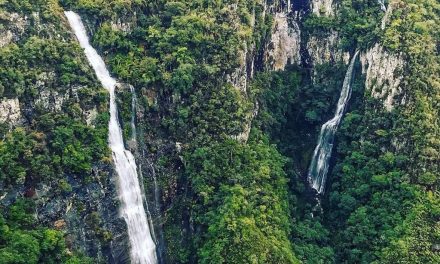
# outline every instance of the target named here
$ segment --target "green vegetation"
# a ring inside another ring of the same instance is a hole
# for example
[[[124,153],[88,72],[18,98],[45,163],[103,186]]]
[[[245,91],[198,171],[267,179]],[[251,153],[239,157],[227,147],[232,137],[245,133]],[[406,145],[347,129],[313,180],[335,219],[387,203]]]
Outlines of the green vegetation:
[[[184,147],[184,170],[176,181],[185,189],[185,195],[174,198],[173,205],[169,212],[173,217],[166,222],[164,229],[170,247],[167,256],[169,263],[199,262],[204,263],[298,263],[288,240],[290,229],[287,199],[287,181],[282,169],[284,160],[263,136],[255,134],[252,143],[244,144],[231,139],[241,133],[253,109],[247,94],[225,81],[224,74],[231,74],[240,64],[237,55],[243,52],[244,44],[262,46],[261,39],[270,27],[270,20],[262,17],[263,5],[252,1],[238,1],[233,9],[228,2],[166,1],[147,4],[131,2],[123,7],[137,12],[136,22],[127,33],[111,26],[109,10],[125,13],[117,8],[99,5],[97,1],[81,1],[77,3],[65,1],[66,5],[86,14],[98,14],[103,20],[93,37],[93,43],[104,51],[111,69],[118,78],[135,86],[141,106],[148,111],[144,120],[139,120],[149,131],[157,136],[181,142]],[[127,122],[129,106],[128,94],[124,91],[120,97],[123,121]],[[179,232],[175,230],[185,230],[188,215],[195,219],[197,233]],[[178,161],[164,157],[157,162],[163,166],[174,166]],[[145,139],[151,150],[157,148],[151,140]],[[254,11],[257,17],[253,28],[251,15]],[[160,102],[153,105],[152,101]],[[232,155],[232,160],[226,158]]]
[[[379,40],[381,20],[384,14],[381,10],[378,1],[364,0],[341,0],[341,7],[338,16],[338,31],[341,35],[343,48],[348,49],[355,47],[362,48],[367,48]]]
[[[247,145],[238,143],[234,140],[230,140],[207,147],[197,148],[187,159],[189,164],[186,170],[195,195],[193,209],[196,214],[195,222],[207,229],[195,240],[200,263],[299,263],[293,255],[288,238],[290,227],[288,213],[286,177],[283,168],[285,160],[267,140],[256,131],[254,131]]]
[[[16,124],[1,124],[0,139],[0,205],[0,263],[95,263],[90,259],[82,256],[77,250],[66,242],[64,231],[53,230],[51,219],[40,219],[46,216],[42,204],[52,200],[62,201],[77,191],[78,186],[72,186],[72,182],[79,182],[85,186],[94,178],[93,168],[108,165],[110,154],[107,145],[108,132],[107,95],[97,84],[90,69],[84,62],[82,51],[61,22],[64,18],[62,10],[57,1],[0,1],[0,19],[5,29],[22,26],[22,28],[11,32],[18,38],[0,48],[0,99],[17,98],[20,104],[20,121]],[[26,16],[28,22],[15,25],[11,17],[17,16],[12,12],[18,12],[18,16]],[[96,111],[96,118],[89,117],[88,111]],[[37,210],[41,218],[37,219]]]
[[[356,47],[361,48],[367,48],[378,41],[382,34],[380,27],[384,13],[381,9],[378,1],[368,0],[342,0],[338,2],[339,7],[334,16],[316,15],[312,13],[304,19],[304,28],[306,32],[319,38],[327,35],[332,32],[337,32],[341,39],[340,48],[344,50],[352,50]]]
[[[391,112],[384,109],[382,100],[373,98],[358,64],[349,108],[338,132],[326,191],[318,205],[305,179],[320,126],[332,116],[347,66],[337,62],[314,65],[313,71],[294,64],[279,72],[258,72],[264,65],[256,65],[254,77],[244,87],[229,81],[245,70],[250,76],[249,61],[254,56],[258,64],[272,26],[271,10],[280,8],[280,3],[246,0],[231,1],[55,0],[0,0],[0,30],[13,26],[9,16],[14,12],[29,18],[22,31],[15,29],[16,39],[0,48],[0,99],[19,99],[21,121],[16,124],[0,124],[0,263],[94,263],[99,260],[86,258],[72,245],[63,231],[52,229],[53,221],[37,214],[44,202],[69,201],[70,217],[81,220],[89,240],[106,250],[115,237],[107,228],[99,207],[86,207],[93,195],[75,198],[82,188],[110,191],[99,178],[109,178],[111,156],[107,146],[108,98],[86,63],[81,49],[69,33],[62,12],[66,8],[80,13],[92,35],[91,39],[118,80],[134,86],[137,99],[138,148],[142,163],[154,163],[160,188],[162,218],[153,220],[164,228],[165,263],[439,263],[440,171],[439,79],[440,5],[437,0],[386,0],[393,10],[383,31],[381,25],[384,14],[376,0],[340,0],[334,17],[307,15],[301,24],[302,42],[309,36],[323,38],[334,32],[338,33],[342,51],[365,50],[379,42],[390,54],[399,54],[405,62],[401,84],[403,94],[395,98],[397,103]],[[119,115],[126,140],[131,136],[132,95],[124,84],[117,91]],[[43,201],[34,192],[46,187],[50,197]],[[248,140],[242,135],[249,127],[251,131]],[[147,184],[151,174],[144,174]]]
[[[438,191],[439,177],[439,121],[438,101],[440,90],[438,79],[439,60],[437,44],[439,40],[438,13],[440,6],[436,1],[413,1],[409,0],[392,2],[394,11],[387,28],[381,38],[382,43],[393,52],[401,52],[406,63],[402,88],[406,97],[405,104],[396,106],[392,112],[385,111],[379,102],[373,99],[365,100],[364,106],[346,115],[339,134],[338,160],[331,178],[332,186],[328,197],[327,214],[334,237],[332,243],[339,261],[346,261],[350,263],[436,263],[440,261],[436,247],[440,238],[440,234],[436,220],[439,216],[438,206],[440,199]]]
[[[24,101],[33,100],[36,105],[31,119],[32,125],[29,129],[18,128],[5,135],[0,143],[0,179],[4,180],[6,185],[18,183],[24,184],[25,180],[35,183],[45,180],[52,180],[59,175],[62,171],[84,176],[91,172],[92,161],[104,159],[108,154],[106,138],[107,134],[106,125],[109,117],[103,116],[97,120],[99,127],[95,129],[84,124],[83,110],[93,104],[104,105],[107,97],[103,94],[96,90],[90,79],[86,77],[89,73],[80,65],[80,59],[74,54],[79,54],[79,49],[76,44],[53,40],[48,40],[31,37],[21,47],[14,44],[5,47],[0,50],[1,72],[0,86],[5,87],[3,96],[10,97],[17,96]],[[34,84],[40,82],[50,82],[53,86],[52,93],[56,95],[66,92],[62,90],[74,84],[83,86],[76,91],[79,101],[71,100],[64,101],[62,96],[54,100],[62,100],[64,112],[51,113],[47,107],[49,98],[42,98],[40,86]]]
[[[381,111],[379,115],[369,113],[370,106],[381,107],[377,105],[371,104],[359,112],[355,111],[347,114],[340,130],[340,140],[350,144],[341,143],[338,148],[338,154],[344,157],[343,161],[338,162],[331,177],[333,183],[329,198],[330,208],[328,216],[331,220],[334,230],[338,230],[336,238],[332,241],[337,251],[339,259],[348,261],[352,263],[370,263],[378,259],[375,250],[384,248],[389,242],[391,237],[395,237],[399,234],[392,228],[400,224],[408,213],[416,197],[417,188],[408,183],[408,175],[405,175],[405,166],[409,157],[405,155],[392,153],[392,140],[395,136],[392,131],[394,121],[398,116]]]
[[[31,200],[24,199],[22,200],[17,200],[15,204],[11,205],[5,214],[0,213],[0,262],[5,264],[34,263],[51,263],[84,264],[93,263],[91,259],[83,256],[75,256],[67,249],[63,233],[55,230],[36,226],[35,221],[36,220],[33,214],[34,210],[34,206]]]
[[[267,133],[283,155],[289,158],[284,169],[290,180],[290,193],[292,226],[290,236],[294,251],[298,259],[305,263],[335,263],[334,249],[330,246],[330,232],[323,222],[325,216],[314,208],[316,201],[312,200],[307,185],[302,176],[307,172],[310,160],[321,125],[331,117],[339,95],[338,91],[342,85],[346,66],[325,64],[317,66],[313,84],[307,77],[307,72],[300,68],[292,67],[283,72],[261,73],[256,76],[252,86],[260,106],[259,115],[254,121],[254,126],[260,127]],[[358,99],[363,93],[363,80],[357,76],[357,80],[353,85],[353,94],[352,103],[354,107],[359,104]]]
[[[62,13],[62,9],[59,4],[57,0],[2,0],[0,3],[0,11],[16,12],[29,14],[33,12],[39,12],[44,20],[48,22],[55,22],[59,23]],[[54,26],[59,27],[59,25],[54,24]]]

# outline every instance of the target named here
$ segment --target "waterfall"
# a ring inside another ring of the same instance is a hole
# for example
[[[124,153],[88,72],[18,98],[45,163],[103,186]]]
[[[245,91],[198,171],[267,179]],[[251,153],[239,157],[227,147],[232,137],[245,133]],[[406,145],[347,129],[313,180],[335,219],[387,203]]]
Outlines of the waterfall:
[[[135,143],[137,139],[136,130],[136,112],[137,98],[136,93],[133,86],[131,84],[130,86],[130,91],[132,95],[132,107],[131,126],[131,133],[132,131],[131,140],[133,140]]]
[[[143,204],[142,193],[137,172],[137,168],[133,154],[129,151],[125,149],[122,135],[122,131],[118,119],[117,106],[115,100],[115,92],[116,80],[110,76],[103,60],[89,43],[86,31],[80,17],[72,11],[67,11],[65,14],[89,62],[93,68],[99,80],[103,86],[110,94],[110,111],[109,134],[109,142],[119,181],[118,191],[121,202],[121,207],[120,212],[127,224],[128,233],[131,247],[130,251],[130,255],[132,263],[141,264],[157,264],[156,247],[153,241]]]
[[[357,51],[352,58],[346,73],[336,111],[334,117],[323,125],[322,125],[317,145],[314,151],[308,174],[308,179],[311,185],[318,193],[322,193],[324,190],[326,179],[329,167],[329,163],[332,151],[335,134],[342,118],[347,104],[351,95],[352,78],[355,61],[360,51]]]
[[[385,5],[384,0],[378,0],[378,4],[379,4],[382,11],[385,12],[387,11],[387,9]]]
[[[142,159],[146,161],[147,165],[150,169],[151,175],[152,173],[154,192],[154,205],[151,211],[147,203],[146,210],[147,208],[149,222],[151,229],[150,228],[153,239],[156,243],[157,247],[156,253],[157,253],[158,262],[161,262],[163,249],[163,233],[161,227],[157,227],[158,234],[155,234],[155,231],[153,223],[153,219],[156,218],[157,222],[160,222],[160,196],[159,187],[157,182],[157,178],[153,163],[147,158],[144,151],[142,151]],[[135,89],[131,84],[130,86],[130,90],[132,97],[131,105],[132,109],[131,122],[131,142],[136,150],[136,154],[139,155],[137,152],[137,140],[136,117],[138,101]],[[141,180],[143,178],[142,173],[143,172],[141,164],[139,164],[139,175]],[[146,199],[143,194],[143,198],[146,204]],[[144,189],[142,182],[141,183],[141,188]],[[152,217],[150,213],[154,212]]]

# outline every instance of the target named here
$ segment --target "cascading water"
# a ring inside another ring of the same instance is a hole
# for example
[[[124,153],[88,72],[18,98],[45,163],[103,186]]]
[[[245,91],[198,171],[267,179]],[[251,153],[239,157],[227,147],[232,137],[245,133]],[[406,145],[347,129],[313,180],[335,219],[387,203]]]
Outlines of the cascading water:
[[[132,104],[131,127],[132,132],[131,135],[131,143],[134,148],[137,152],[137,132],[136,125],[137,101],[138,103],[136,92],[133,86],[129,85],[132,98]],[[154,195],[154,217],[159,218],[160,214],[160,197],[159,188],[155,171],[154,166],[146,157],[145,159],[146,161],[153,179]],[[158,263],[162,259],[162,255],[163,248],[160,246],[163,245],[163,235],[161,227],[157,227],[159,233],[159,237],[156,236],[154,227],[151,215],[152,211],[149,208],[148,203],[146,207],[148,214],[149,223],[151,227],[151,234],[157,246],[157,256],[159,260]],[[142,180],[142,168],[140,163],[139,168],[140,177]],[[145,157],[145,153],[146,152],[142,151],[142,157]],[[141,188],[144,189],[142,182],[141,183]],[[145,196],[144,198],[146,203]]]
[[[112,151],[113,158],[119,179],[119,195],[121,202],[121,214],[127,224],[129,237],[131,246],[130,255],[132,263],[149,264],[157,264],[156,247],[151,235],[143,203],[142,194],[137,172],[137,168],[134,157],[131,152],[125,149],[122,135],[122,131],[118,121],[118,117],[117,108],[115,100],[115,92],[116,80],[111,77],[107,69],[103,60],[89,43],[86,31],[80,17],[72,11],[67,11],[65,14],[89,62],[93,68],[99,80],[102,84],[104,88],[108,90],[110,94],[110,111],[109,134],[109,144]]]
[[[382,11],[385,12],[387,11],[387,9],[385,5],[384,0],[378,0],[378,4],[379,4]]]
[[[136,117],[136,110],[137,100],[136,93],[133,86],[130,85],[130,91],[132,95],[132,109],[131,124],[132,136],[131,140],[136,141],[137,136],[136,135],[136,123],[135,125]]]
[[[354,55],[347,70],[338,102],[336,112],[334,117],[323,125],[322,125],[317,145],[314,151],[308,174],[308,179],[311,185],[318,193],[322,193],[324,190],[326,179],[329,167],[329,163],[332,151],[335,134],[342,118],[347,104],[351,96],[352,84],[352,78],[355,61],[360,51],[357,51]]]

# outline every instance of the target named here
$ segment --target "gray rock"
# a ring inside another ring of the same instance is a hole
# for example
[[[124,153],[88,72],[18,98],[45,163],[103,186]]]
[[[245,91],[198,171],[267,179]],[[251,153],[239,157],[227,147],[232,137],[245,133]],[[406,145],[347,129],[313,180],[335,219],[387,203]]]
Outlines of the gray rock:
[[[4,99],[0,99],[0,122],[9,124],[10,127],[13,127],[21,122],[22,117],[21,114],[20,104],[18,98],[11,99],[3,98]]]
[[[366,76],[365,86],[374,98],[381,99],[386,110],[391,111],[396,103],[403,103],[401,102],[396,102],[396,98],[401,92],[401,88],[400,86],[403,78],[402,74],[404,62],[402,55],[397,54],[393,54],[387,51],[381,45],[377,44],[374,47],[361,54],[362,71]]]

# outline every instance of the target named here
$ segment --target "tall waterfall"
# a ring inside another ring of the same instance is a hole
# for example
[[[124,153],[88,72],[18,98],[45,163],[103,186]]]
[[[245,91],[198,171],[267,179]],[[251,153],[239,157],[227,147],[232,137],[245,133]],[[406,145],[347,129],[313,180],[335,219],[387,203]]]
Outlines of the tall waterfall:
[[[357,51],[352,58],[346,73],[336,111],[334,117],[323,125],[322,125],[317,145],[314,151],[308,174],[308,179],[312,187],[321,194],[324,190],[326,179],[329,167],[329,163],[332,151],[335,134],[342,118],[347,104],[351,96],[352,84],[352,77],[355,61],[360,51]]]
[[[108,90],[110,94],[110,111],[109,134],[109,144],[113,154],[113,158],[119,179],[119,195],[121,202],[121,214],[127,223],[129,239],[131,246],[130,256],[132,263],[141,264],[157,264],[156,247],[153,241],[143,204],[142,194],[137,172],[137,168],[134,157],[131,152],[125,149],[122,135],[122,131],[118,119],[117,106],[115,100],[115,92],[116,80],[110,76],[103,60],[89,43],[86,31],[80,17],[75,12],[67,11],[65,14],[81,46],[84,50],[87,58],[104,88]]]

